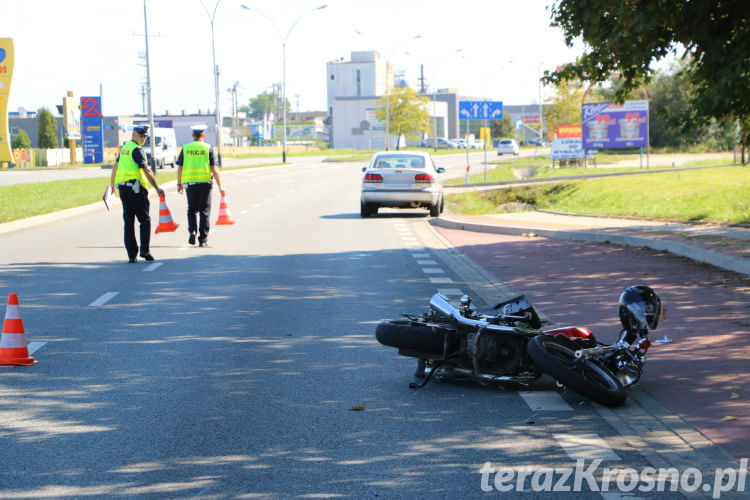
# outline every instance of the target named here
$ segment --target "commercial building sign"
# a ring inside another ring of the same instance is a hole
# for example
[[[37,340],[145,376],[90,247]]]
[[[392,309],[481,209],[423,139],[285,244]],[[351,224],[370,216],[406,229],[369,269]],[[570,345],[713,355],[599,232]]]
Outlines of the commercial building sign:
[[[627,101],[623,104],[611,103],[582,103],[583,149],[631,148],[648,146],[649,131],[648,100],[638,100],[636,101]]]
[[[13,42],[12,38],[0,38],[0,162],[12,162],[13,160],[9,135],[8,116],[8,103],[14,64],[14,55]]]
[[[103,155],[104,151],[103,140],[103,116],[101,110],[101,96],[82,96],[80,100],[82,131],[82,143],[84,159],[84,164],[103,163]]]

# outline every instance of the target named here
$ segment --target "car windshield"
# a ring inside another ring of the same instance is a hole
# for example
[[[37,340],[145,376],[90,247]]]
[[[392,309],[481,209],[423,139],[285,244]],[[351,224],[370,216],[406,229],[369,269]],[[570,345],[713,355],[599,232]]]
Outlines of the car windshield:
[[[376,158],[373,164],[373,168],[425,168],[425,162],[424,157],[412,155],[397,155],[383,155]]]
[[[156,137],[156,141],[155,144],[158,148],[162,146],[162,137]],[[149,136],[144,143],[144,147],[150,147],[151,145],[151,136]]]
[[[502,142],[501,140],[501,144],[506,144],[504,145],[511,144],[513,143],[509,140],[503,140]]]

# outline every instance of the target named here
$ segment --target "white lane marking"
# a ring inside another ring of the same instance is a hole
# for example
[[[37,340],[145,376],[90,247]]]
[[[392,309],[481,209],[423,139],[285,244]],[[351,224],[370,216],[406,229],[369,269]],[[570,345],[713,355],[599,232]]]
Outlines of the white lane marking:
[[[462,296],[464,295],[461,289],[453,288],[441,288],[443,289],[438,289],[438,293],[445,296]]]
[[[430,277],[429,279],[431,283],[436,284],[444,284],[453,283],[453,279],[446,277]]]
[[[153,271],[162,265],[164,264],[160,262],[161,263],[154,263],[150,265],[143,269],[143,272],[151,272]]]
[[[593,460],[597,459],[608,460],[622,460],[607,444],[601,437],[594,433],[570,433],[568,434],[553,434],[553,436],[558,443],[573,460],[583,459],[584,460]]]
[[[266,198],[265,201],[268,202],[273,201],[273,199],[271,198]]]
[[[412,255],[413,257],[418,259],[421,258],[429,258],[431,254],[427,253],[413,253]]]
[[[416,248],[417,248],[418,246],[419,250],[423,250],[423,246],[422,248],[419,243],[415,240],[416,241],[408,241],[404,242],[404,245],[408,247],[410,246]]]
[[[427,274],[443,274],[444,272],[445,271],[440,268],[422,268],[423,272]]]
[[[432,260],[419,260],[418,259],[417,264],[422,265],[435,265],[437,264],[436,261]]]
[[[187,244],[183,246],[178,248],[178,251],[185,251],[186,249],[191,247],[191,245]]]
[[[89,307],[97,307],[105,304],[113,298],[119,294],[119,292],[107,292],[93,302],[89,304]]]
[[[48,343],[46,342],[29,342],[27,347],[30,356],[32,355],[41,348]]]
[[[558,392],[554,391],[525,391],[519,393],[531,410],[536,411],[573,411],[569,404],[562,398]]]
[[[424,252],[426,249],[424,247],[420,247],[418,248],[409,248],[408,250],[411,252]]]
[[[241,210],[239,212],[240,215],[248,213],[247,212],[247,210],[245,209]]]
[[[253,208],[257,208],[261,206],[261,204],[259,203],[257,203],[253,205]]]

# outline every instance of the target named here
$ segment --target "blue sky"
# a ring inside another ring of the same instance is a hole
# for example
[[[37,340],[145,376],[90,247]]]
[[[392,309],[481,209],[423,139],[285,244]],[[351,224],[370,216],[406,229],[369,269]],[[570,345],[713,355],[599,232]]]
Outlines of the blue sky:
[[[538,78],[542,71],[573,59],[581,53],[581,45],[568,49],[559,30],[550,28],[549,0],[512,1],[508,0],[397,0],[220,0],[214,22],[217,63],[220,70],[221,105],[224,114],[231,110],[231,98],[226,89],[238,81],[241,104],[282,79],[282,43],[274,24],[283,35],[289,34],[286,47],[287,95],[294,108],[324,110],[326,105],[326,62],[343,57],[348,59],[352,50],[377,50],[391,61],[395,70],[404,70],[410,86],[417,87],[420,63],[430,86],[458,88],[463,95],[488,97],[511,105],[539,100]],[[19,1],[2,0],[4,36],[14,38],[16,63],[8,109],[50,107],[60,103],[67,89],[79,95],[99,95],[100,83],[103,90],[103,112],[110,115],[142,112],[141,84],[146,78],[141,56],[145,52],[143,0],[31,0]],[[215,98],[212,68],[210,23],[204,5],[212,12],[217,0],[147,0],[153,108],[156,113],[214,109]],[[293,23],[306,12],[326,2],[327,8],[307,14],[288,32]],[[267,17],[239,8],[243,3],[263,13]]]

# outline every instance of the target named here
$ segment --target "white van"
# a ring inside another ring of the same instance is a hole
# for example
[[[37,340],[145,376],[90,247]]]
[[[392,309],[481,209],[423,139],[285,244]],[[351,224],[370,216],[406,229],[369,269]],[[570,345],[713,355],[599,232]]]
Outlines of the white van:
[[[164,128],[156,127],[145,142],[143,147],[150,165],[151,145],[151,138],[155,138],[155,169],[162,169],[167,165],[171,165],[172,168],[175,168],[177,158],[179,153],[176,141],[175,132],[173,128]]]

